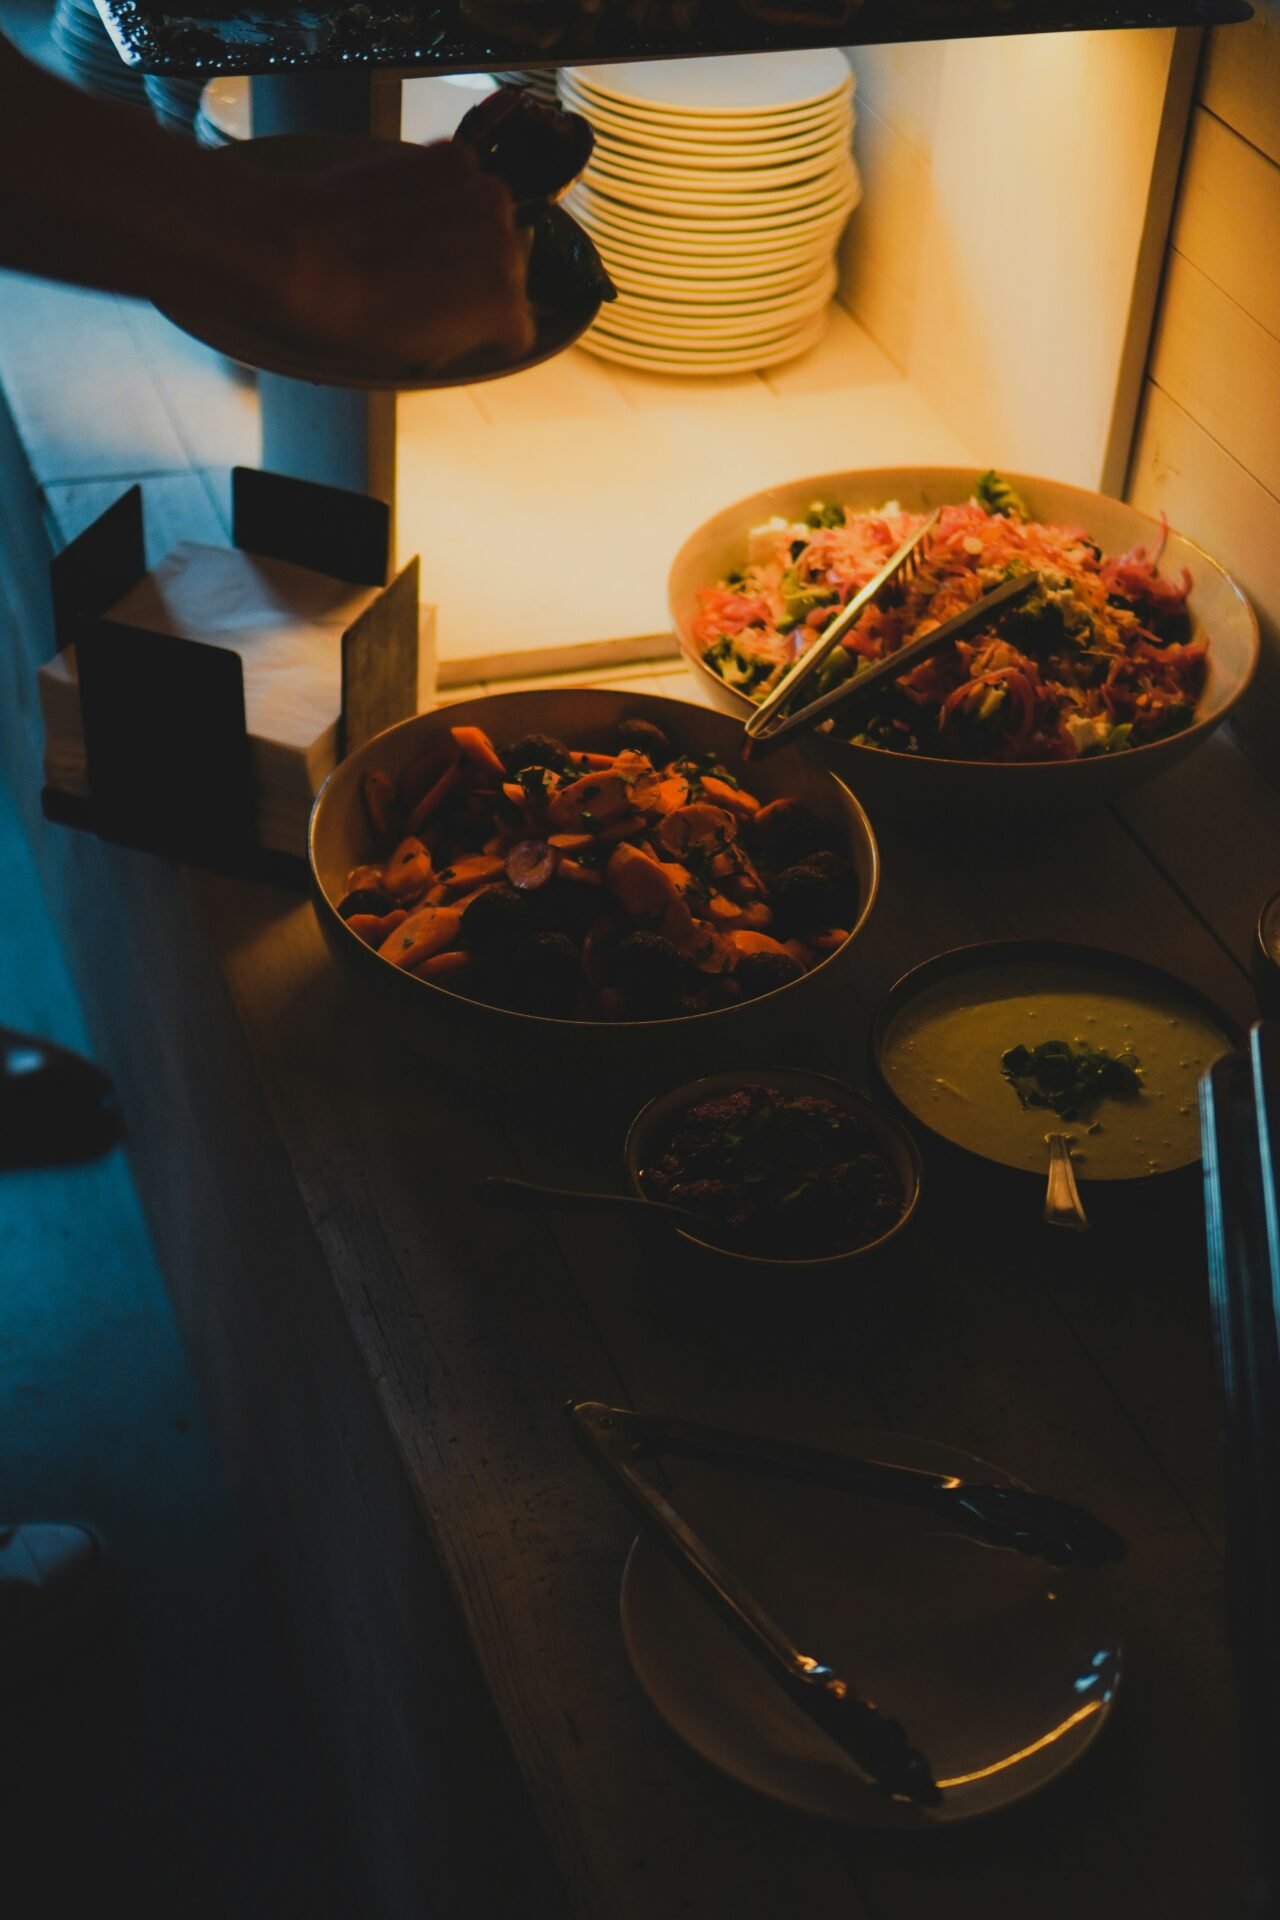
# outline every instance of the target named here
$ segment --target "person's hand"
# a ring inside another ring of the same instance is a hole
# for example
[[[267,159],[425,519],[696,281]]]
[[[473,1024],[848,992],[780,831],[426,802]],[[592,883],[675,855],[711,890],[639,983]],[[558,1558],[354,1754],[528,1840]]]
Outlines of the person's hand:
[[[517,357],[533,344],[534,325],[525,293],[526,246],[516,226],[511,195],[497,178],[477,170],[475,156],[466,147],[447,142],[428,146],[401,145],[382,155],[305,181],[279,182],[284,194],[279,220],[284,242],[267,264],[266,297],[274,328],[305,348],[358,354],[371,365],[444,367],[489,352],[502,359]]]

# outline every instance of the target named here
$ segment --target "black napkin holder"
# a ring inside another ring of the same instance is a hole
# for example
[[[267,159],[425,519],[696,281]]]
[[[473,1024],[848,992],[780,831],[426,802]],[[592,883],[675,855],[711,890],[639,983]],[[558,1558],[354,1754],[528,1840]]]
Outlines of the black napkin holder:
[[[305,885],[306,861],[259,845],[241,659],[227,648],[129,626],[104,616],[147,573],[142,490],[135,484],[50,563],[56,650],[75,646],[90,793],[86,799],[46,787],[41,798],[46,817],[110,840],[226,872]],[[287,561],[345,581],[384,589],[343,634],[339,758],[384,728],[414,713],[417,705],[419,564],[416,557],[387,585],[391,535],[389,507],[369,496],[239,467],[232,472],[232,545],[250,554]]]

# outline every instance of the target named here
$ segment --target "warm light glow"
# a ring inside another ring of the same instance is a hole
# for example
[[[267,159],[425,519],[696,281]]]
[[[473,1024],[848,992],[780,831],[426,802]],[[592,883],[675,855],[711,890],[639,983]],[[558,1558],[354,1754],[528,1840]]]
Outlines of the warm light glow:
[[[944,1790],[958,1787],[990,1777],[1019,1763],[1054,1743],[1090,1716],[1101,1710],[1103,1700],[1095,1700],[1084,1705],[1055,1728],[1028,1746],[1003,1758],[989,1766],[964,1775],[938,1781],[937,1785]]]

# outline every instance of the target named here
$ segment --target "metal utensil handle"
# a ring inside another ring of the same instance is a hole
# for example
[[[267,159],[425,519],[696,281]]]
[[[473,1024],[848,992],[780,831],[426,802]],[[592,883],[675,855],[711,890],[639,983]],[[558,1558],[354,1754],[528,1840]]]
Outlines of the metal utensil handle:
[[[742,1434],[697,1423],[611,1409],[636,1454],[669,1454],[709,1460],[847,1491],[872,1499],[928,1511],[988,1542],[1059,1564],[1098,1566],[1124,1558],[1125,1543],[1114,1531],[1082,1508],[1023,1487],[962,1480],[955,1476],[832,1452],[798,1443]]]
[[[558,1211],[625,1210],[632,1213],[642,1212],[651,1217],[655,1213],[671,1213],[674,1217],[680,1210],[667,1208],[664,1204],[621,1194],[555,1189],[505,1176],[492,1175],[478,1179],[473,1190],[476,1198],[489,1207],[505,1210]]]
[[[873,690],[882,681],[896,679],[922,659],[942,650],[967,632],[985,625],[1026,598],[1039,586],[1039,574],[1034,571],[1005,580],[975,602],[934,629],[826,692],[794,715],[788,715],[762,735],[753,736],[759,745],[771,745],[800,727],[810,727],[821,713]]]
[[[1045,1136],[1050,1149],[1050,1160],[1044,1207],[1044,1219],[1048,1224],[1078,1230],[1088,1230],[1089,1222],[1079,1194],[1067,1136],[1061,1133],[1052,1133]]]
[[[745,732],[752,740],[760,738],[767,729],[769,720],[787,703],[795,691],[830,654],[863,611],[894,578],[936,526],[941,510],[937,508],[899,547],[884,565],[846,604],[825,627],[813,645],[804,652],[745,722]]]
[[[941,1796],[925,1757],[909,1746],[903,1729],[857,1696],[854,1686],[822,1662],[802,1653],[738,1578],[636,1468],[631,1415],[601,1403],[582,1402],[567,1407],[576,1439],[631,1509],[715,1609],[765,1663],[791,1699],[849,1754],[861,1770],[887,1791],[926,1805],[939,1805]]]

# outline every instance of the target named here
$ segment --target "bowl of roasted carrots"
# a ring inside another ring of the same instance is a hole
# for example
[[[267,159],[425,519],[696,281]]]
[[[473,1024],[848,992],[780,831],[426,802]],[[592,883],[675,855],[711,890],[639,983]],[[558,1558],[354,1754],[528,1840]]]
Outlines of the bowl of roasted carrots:
[[[732,1063],[818,1019],[839,997],[878,888],[878,855],[871,827],[855,796],[803,744],[744,766],[741,725],[719,712],[660,697],[585,688],[496,694],[411,718],[365,744],[337,767],[314,804],[309,845],[314,907],[331,951],[377,999],[402,1037],[449,1065],[501,1079],[547,1062],[590,1077],[627,1072],[628,1083],[678,1067]]]

